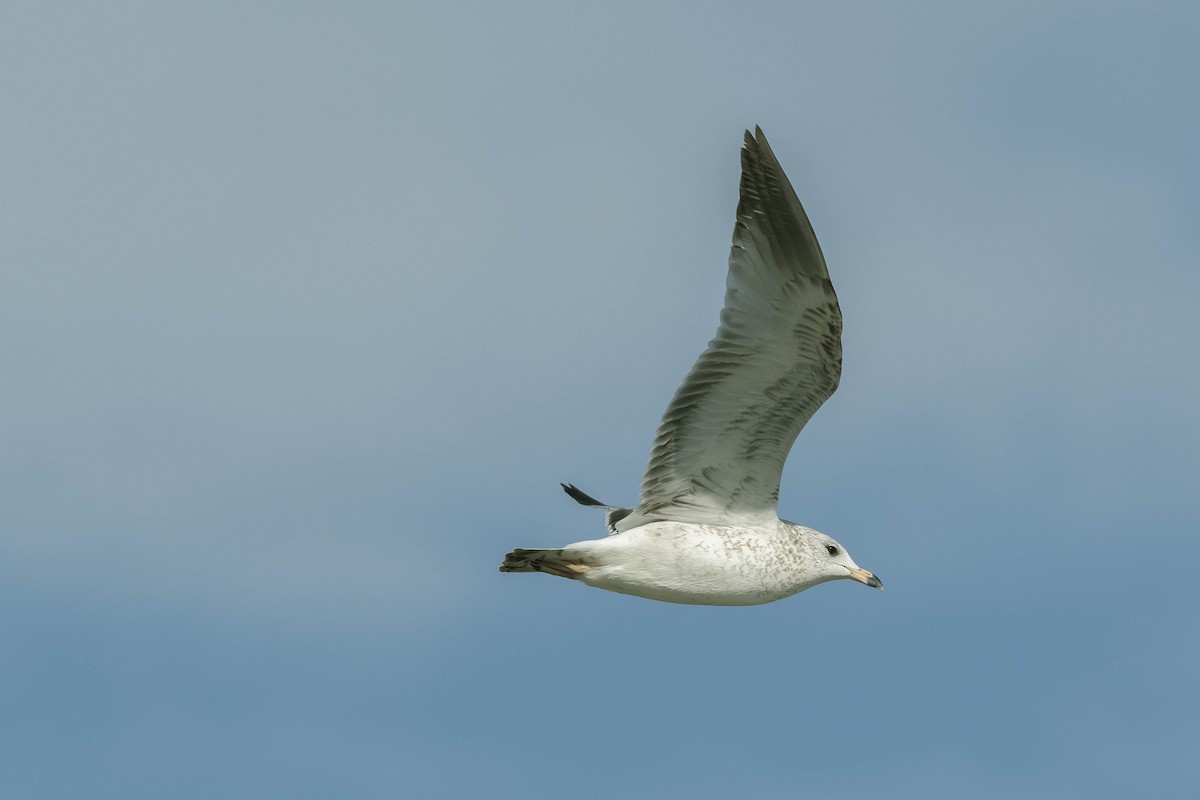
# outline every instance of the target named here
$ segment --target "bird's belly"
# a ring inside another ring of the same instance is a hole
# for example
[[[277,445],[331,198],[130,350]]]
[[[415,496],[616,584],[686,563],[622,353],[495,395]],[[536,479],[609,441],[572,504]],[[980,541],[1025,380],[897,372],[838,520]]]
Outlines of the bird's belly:
[[[591,555],[592,567],[580,577],[583,582],[601,589],[672,603],[715,605],[755,605],[774,601],[795,594],[811,585],[796,567],[794,554],[787,540],[759,533],[745,534],[729,529],[673,523],[655,523],[601,540],[605,546]]]
[[[666,580],[655,580],[644,575],[630,575],[619,567],[583,578],[584,582],[601,589],[670,603],[730,606],[757,605],[771,602],[791,595],[805,587],[792,590],[769,589],[753,582],[732,579],[696,581],[676,580],[687,576],[674,576]]]

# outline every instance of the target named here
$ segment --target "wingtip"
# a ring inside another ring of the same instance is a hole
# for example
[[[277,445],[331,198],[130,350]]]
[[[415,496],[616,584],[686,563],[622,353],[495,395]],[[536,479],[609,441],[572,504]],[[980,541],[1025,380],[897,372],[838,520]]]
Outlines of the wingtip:
[[[608,506],[583,492],[572,484],[559,483],[560,485],[569,496],[579,504],[592,507],[608,508]]]
[[[748,128],[744,133],[744,140],[743,151],[755,154],[770,153],[772,152],[769,144],[760,126],[755,124],[753,134]]]
[[[761,127],[756,124],[753,128],[753,132],[749,129],[744,130],[744,137],[746,142],[759,144],[765,141],[765,136]]]

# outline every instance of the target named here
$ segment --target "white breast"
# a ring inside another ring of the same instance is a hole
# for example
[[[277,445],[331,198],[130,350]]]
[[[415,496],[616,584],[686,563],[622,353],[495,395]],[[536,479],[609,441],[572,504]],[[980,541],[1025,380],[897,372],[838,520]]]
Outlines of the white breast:
[[[563,555],[589,564],[579,580],[602,589],[674,603],[718,605],[756,605],[784,598],[825,580],[814,571],[799,538],[804,529],[778,521],[758,529],[673,522],[654,522],[601,540],[580,542],[563,548]]]

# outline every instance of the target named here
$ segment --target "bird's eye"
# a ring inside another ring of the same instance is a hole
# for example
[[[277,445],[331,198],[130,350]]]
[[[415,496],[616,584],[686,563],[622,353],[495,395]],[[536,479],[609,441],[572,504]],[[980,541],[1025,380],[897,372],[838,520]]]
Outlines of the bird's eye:
[[[826,548],[827,551],[830,556],[834,556],[838,555],[839,550],[836,546],[832,545],[827,545]]]

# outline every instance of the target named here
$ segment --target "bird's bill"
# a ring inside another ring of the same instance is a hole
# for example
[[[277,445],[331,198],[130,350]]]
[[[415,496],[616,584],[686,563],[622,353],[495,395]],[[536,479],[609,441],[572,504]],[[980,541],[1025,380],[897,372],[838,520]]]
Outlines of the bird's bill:
[[[870,587],[880,589],[884,589],[882,581],[872,573],[864,569],[856,567],[848,570],[850,578]]]

